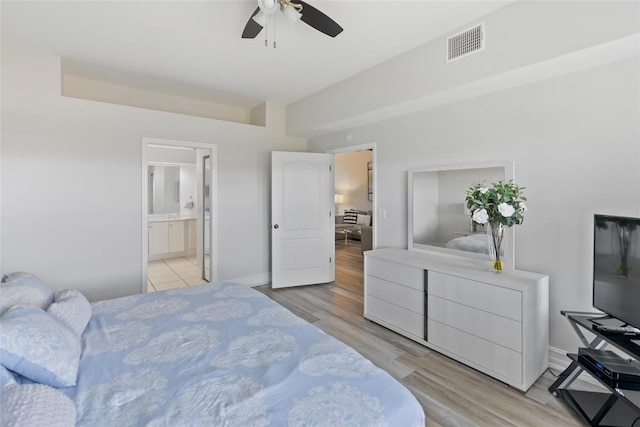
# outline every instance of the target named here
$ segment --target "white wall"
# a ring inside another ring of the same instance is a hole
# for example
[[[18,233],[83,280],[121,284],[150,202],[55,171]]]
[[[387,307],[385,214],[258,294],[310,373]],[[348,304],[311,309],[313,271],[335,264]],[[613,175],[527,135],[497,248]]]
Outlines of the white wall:
[[[90,299],[98,299],[140,292],[142,233],[141,227],[142,201],[141,139],[145,137],[174,140],[215,143],[218,148],[219,279],[243,279],[247,282],[264,282],[269,280],[270,264],[270,151],[275,150],[305,151],[306,140],[284,136],[284,108],[276,105],[267,106],[267,128],[64,97],[60,95],[60,58],[15,49],[2,44],[2,130],[2,210],[1,263],[3,272],[22,270],[34,272],[54,289],[75,288],[85,292]]]
[[[379,215],[376,230],[378,247],[407,247],[407,170],[424,167],[514,160],[516,181],[524,186],[529,208],[524,223],[516,228],[516,268],[550,274],[550,346],[572,352],[579,343],[566,320],[560,314],[560,310],[589,310],[591,306],[591,266],[593,231],[592,218],[595,212],[640,215],[640,60],[633,59],[529,85],[348,130],[354,137],[350,144],[377,141],[377,208],[386,210],[386,220]],[[346,145],[342,133],[337,132],[310,140],[310,150],[320,152]]]
[[[372,210],[372,201],[368,201],[368,176],[367,163],[372,161],[372,152],[367,150],[353,152],[341,153],[335,154],[335,192],[344,196],[344,202],[339,206],[341,215],[345,209],[354,209],[366,211]]]
[[[146,90],[69,74],[62,75],[63,91],[65,96],[130,106],[191,115],[200,117],[216,119],[241,123],[248,123],[250,114],[247,109],[228,106],[200,99],[189,98]]]
[[[287,106],[287,134],[311,137],[360,126],[446,104],[567,74],[638,54],[640,9],[640,1],[541,1],[519,0],[489,15],[462,26],[438,38]],[[486,49],[480,53],[448,63],[445,59],[447,37],[481,22],[485,23]]]
[[[516,268],[550,274],[550,346],[556,349],[574,351],[579,343],[565,318],[559,314],[562,309],[590,310],[591,304],[592,215],[596,211],[640,216],[640,2],[582,1],[545,2],[520,0],[470,24],[486,22],[486,50],[446,65],[444,58],[446,35],[287,106],[289,133],[316,137],[310,141],[310,150],[320,152],[345,146],[344,131],[353,136],[349,144],[377,142],[377,246],[407,247],[406,172],[410,169],[456,164],[483,163],[514,160],[516,181],[525,186],[530,210],[516,232]]]

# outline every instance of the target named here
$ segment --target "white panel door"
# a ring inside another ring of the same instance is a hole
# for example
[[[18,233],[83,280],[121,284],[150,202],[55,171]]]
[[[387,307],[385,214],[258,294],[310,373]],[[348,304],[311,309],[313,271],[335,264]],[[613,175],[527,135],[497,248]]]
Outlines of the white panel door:
[[[331,282],[335,279],[334,258],[334,233],[333,200],[334,188],[333,157],[330,153],[272,152],[272,287],[277,288]]]

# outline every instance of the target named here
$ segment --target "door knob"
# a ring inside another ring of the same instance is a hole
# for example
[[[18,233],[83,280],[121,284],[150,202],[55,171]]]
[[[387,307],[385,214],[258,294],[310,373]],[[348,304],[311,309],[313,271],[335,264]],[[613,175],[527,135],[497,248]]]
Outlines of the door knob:
[[[278,229],[279,227],[278,223],[277,225],[276,223],[274,226],[274,229]]]

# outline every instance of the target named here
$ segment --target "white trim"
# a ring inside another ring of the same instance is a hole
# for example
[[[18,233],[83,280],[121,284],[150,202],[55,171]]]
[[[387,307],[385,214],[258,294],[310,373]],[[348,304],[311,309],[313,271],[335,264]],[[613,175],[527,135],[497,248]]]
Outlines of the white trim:
[[[141,165],[140,169],[141,173],[141,192],[142,190],[141,199],[142,208],[141,213],[141,241],[142,245],[141,258],[141,293],[147,293],[148,285],[148,259],[149,255],[148,242],[148,190],[148,182],[147,174],[148,168],[147,164],[148,154],[148,144],[143,137],[141,143]]]
[[[330,154],[346,153],[351,152],[361,151],[371,149],[375,149],[375,141],[370,143],[366,143],[357,145],[341,147],[332,149],[325,151]]]
[[[565,351],[549,346],[549,368],[556,370],[560,372],[567,368],[570,363],[570,361]]]
[[[247,276],[226,280],[224,282],[230,282],[242,284],[251,287],[268,284],[272,283],[271,282],[271,273],[260,273],[253,275]]]
[[[142,268],[141,275],[141,293],[147,293],[147,266],[149,258],[148,253],[148,205],[147,194],[148,188],[147,171],[148,149],[148,145],[155,145],[179,147],[210,150],[211,170],[210,182],[211,194],[211,203],[210,222],[211,226],[210,245],[210,249],[212,256],[210,256],[210,281],[213,282],[217,281],[218,273],[218,238],[217,167],[217,145],[213,143],[191,142],[185,141],[171,140],[143,137],[141,141],[141,192],[142,190],[141,199],[142,209],[141,222],[142,226],[141,233],[142,248],[141,259]],[[204,223],[204,215],[199,211],[198,215],[202,217],[202,223]],[[199,205],[198,209],[203,208]]]

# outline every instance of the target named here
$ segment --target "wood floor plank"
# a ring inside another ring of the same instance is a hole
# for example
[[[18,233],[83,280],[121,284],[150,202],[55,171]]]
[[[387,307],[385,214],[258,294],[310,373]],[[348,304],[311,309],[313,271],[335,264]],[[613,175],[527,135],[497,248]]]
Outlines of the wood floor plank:
[[[351,244],[346,246],[341,241],[336,246],[336,281],[331,283],[273,290],[269,285],[255,287],[299,316],[350,346],[396,378],[414,394],[425,410],[427,426],[439,427],[496,426],[577,426],[582,424],[577,416],[562,400],[552,396],[547,390],[555,378],[547,371],[526,394],[471,368],[438,353],[364,318],[363,313],[363,257],[359,247]]]
[[[558,414],[555,408],[545,406],[534,400],[527,397],[522,392],[435,352],[420,358],[420,367],[416,369],[416,373],[424,375],[434,382],[438,383],[440,387],[432,392],[432,397],[437,398],[434,393],[446,389],[453,393],[462,401],[472,402],[477,406],[469,417],[481,425],[489,420],[495,425],[513,425],[517,426],[526,425],[552,426],[561,425],[580,425],[575,423],[567,423],[562,414]]]
[[[362,335],[361,329],[352,327],[351,325],[339,319],[328,317],[315,323],[319,328],[343,342],[349,345],[361,354],[378,366],[384,369],[397,379],[403,378],[411,373],[413,369],[396,360],[404,352],[384,340],[368,335]]]

